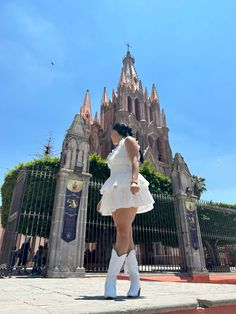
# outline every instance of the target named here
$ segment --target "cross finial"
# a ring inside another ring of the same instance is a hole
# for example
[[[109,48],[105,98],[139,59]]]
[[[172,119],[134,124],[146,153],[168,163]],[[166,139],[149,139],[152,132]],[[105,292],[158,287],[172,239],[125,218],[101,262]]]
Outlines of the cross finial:
[[[129,43],[130,42],[125,43],[126,47],[127,45],[127,52],[129,52],[131,47],[131,45]]]

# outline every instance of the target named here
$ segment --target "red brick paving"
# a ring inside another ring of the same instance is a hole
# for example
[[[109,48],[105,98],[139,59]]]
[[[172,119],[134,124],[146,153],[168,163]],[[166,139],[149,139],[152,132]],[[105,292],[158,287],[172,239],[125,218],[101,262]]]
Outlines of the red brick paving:
[[[189,310],[185,310],[166,312],[162,314],[235,314],[236,312],[236,305],[224,305],[226,306],[221,306],[209,308],[202,308]],[[157,312],[156,314],[159,314],[160,312],[159,313]]]
[[[182,282],[203,283],[224,284],[236,284],[236,274],[214,275],[216,274],[204,275],[194,275],[193,277],[189,276],[173,275],[158,275],[146,276],[141,274],[141,280],[145,281],[149,281],[170,282]],[[129,276],[123,275],[119,275],[118,278],[121,279],[127,280]],[[236,310],[235,313],[233,314],[236,314]]]

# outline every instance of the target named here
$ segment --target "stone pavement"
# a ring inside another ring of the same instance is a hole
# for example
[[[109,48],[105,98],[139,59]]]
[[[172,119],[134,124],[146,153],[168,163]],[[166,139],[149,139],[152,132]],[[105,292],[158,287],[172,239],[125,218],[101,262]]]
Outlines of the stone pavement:
[[[195,309],[200,306],[205,307],[226,304],[236,304],[236,285],[209,284],[195,283],[159,282],[154,282],[142,281],[141,299],[129,299],[125,297],[129,286],[129,282],[125,280],[118,280],[117,289],[119,297],[115,300],[104,300],[103,295],[104,277],[90,277],[74,279],[22,278],[11,278],[0,279],[0,313],[3,314],[64,314],[87,313],[155,313],[162,313],[170,311],[177,311],[181,309]]]

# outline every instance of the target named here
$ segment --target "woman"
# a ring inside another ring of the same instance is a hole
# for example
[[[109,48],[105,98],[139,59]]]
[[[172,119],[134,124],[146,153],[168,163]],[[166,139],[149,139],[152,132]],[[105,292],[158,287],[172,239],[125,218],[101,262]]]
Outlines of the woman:
[[[127,296],[130,297],[139,297],[141,289],[137,262],[132,234],[132,223],[135,217],[136,213],[143,213],[152,209],[154,201],[148,189],[149,182],[139,173],[139,159],[143,159],[139,151],[139,146],[132,133],[132,129],[122,123],[114,125],[111,135],[112,142],[117,147],[107,156],[107,162],[111,172],[110,176],[105,182],[100,190],[102,197],[97,206],[97,210],[103,215],[112,215],[116,229],[116,242],[114,246],[109,264],[105,287],[105,291],[104,295],[106,299],[112,299],[116,298],[116,279],[125,261],[128,270],[131,283]]]

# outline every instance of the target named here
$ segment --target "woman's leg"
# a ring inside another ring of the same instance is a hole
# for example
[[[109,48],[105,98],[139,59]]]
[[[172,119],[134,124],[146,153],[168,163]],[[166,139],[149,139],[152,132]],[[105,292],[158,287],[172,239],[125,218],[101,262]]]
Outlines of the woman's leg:
[[[125,261],[125,272],[129,274],[129,278],[131,282],[130,288],[127,295],[129,297],[139,297],[140,295],[140,291],[141,289],[139,272],[138,268],[138,264],[136,256],[135,248],[133,240],[133,232],[132,227],[131,225],[129,236],[129,244]]]
[[[128,253],[126,257],[125,264],[128,270],[130,282],[131,282],[130,288],[127,295],[129,297],[139,297],[140,295],[140,291],[141,289],[139,272],[135,249],[131,249]]]
[[[125,260],[130,241],[130,234],[131,226],[135,216],[136,212],[136,208],[119,208],[113,214],[113,218],[116,228],[117,235],[116,236],[116,240],[115,249],[112,250],[111,258],[109,264],[107,275],[105,286],[105,291],[104,295],[106,299],[114,299],[116,296],[116,283],[117,277]]]
[[[133,236],[133,230],[131,225],[130,233],[129,242],[129,246],[127,252],[128,254],[133,248],[134,250],[135,245],[134,247]]]
[[[116,227],[116,238],[115,249],[118,255],[121,255],[128,252],[132,244],[132,248],[134,247],[133,243],[132,234],[132,223],[135,217],[137,210],[137,208],[120,208],[115,211],[112,216]]]
[[[129,241],[129,246],[127,252],[127,256],[131,250],[135,249],[134,243],[133,240],[133,229],[131,225],[131,227]],[[125,274],[128,274],[127,259],[126,257],[126,261],[124,265],[124,270]]]

